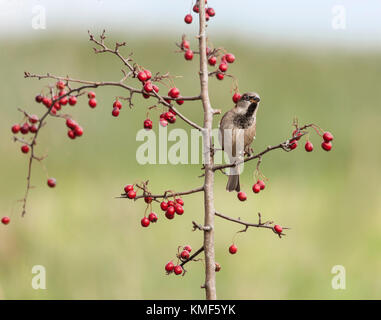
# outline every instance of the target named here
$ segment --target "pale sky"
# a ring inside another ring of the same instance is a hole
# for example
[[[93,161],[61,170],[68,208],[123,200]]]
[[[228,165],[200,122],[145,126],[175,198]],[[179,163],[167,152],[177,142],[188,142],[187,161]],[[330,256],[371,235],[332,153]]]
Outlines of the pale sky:
[[[380,46],[381,40],[381,0],[209,0],[210,6],[215,9],[216,15],[209,27],[209,34],[219,34],[223,33],[249,41],[256,38],[271,42],[296,42],[307,45],[325,44],[349,46],[362,48],[367,47]],[[0,0],[0,36],[4,42],[8,37],[23,36],[37,36],[53,32],[73,32],[77,35],[86,34],[88,29],[98,31],[105,28],[109,32],[116,31],[137,34],[160,35],[170,33],[192,33],[197,24],[187,25],[182,21],[185,14],[189,12],[192,2],[191,0],[31,0]],[[36,30],[32,28],[32,20],[39,5],[46,10],[46,30]],[[333,11],[335,6],[342,6],[345,11],[345,29],[334,30],[331,23],[336,15]]]

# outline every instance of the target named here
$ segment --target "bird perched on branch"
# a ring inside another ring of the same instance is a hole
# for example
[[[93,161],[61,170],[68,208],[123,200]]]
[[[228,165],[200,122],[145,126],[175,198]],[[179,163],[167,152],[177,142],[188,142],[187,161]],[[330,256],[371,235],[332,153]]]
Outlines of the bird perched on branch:
[[[254,92],[249,92],[243,94],[234,108],[225,113],[220,122],[219,133],[219,140],[223,150],[228,154],[231,164],[234,163],[240,162],[244,159],[244,154],[251,154],[252,150],[250,146],[256,134],[256,114],[259,106],[260,98],[258,94]],[[226,190],[230,192],[235,190],[240,191],[239,173],[240,174],[239,166],[238,165],[231,168],[226,188]]]

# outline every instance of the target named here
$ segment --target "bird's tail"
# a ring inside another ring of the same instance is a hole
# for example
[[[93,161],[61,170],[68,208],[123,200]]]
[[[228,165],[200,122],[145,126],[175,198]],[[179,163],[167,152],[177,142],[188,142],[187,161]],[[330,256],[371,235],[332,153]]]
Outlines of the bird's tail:
[[[235,191],[239,192],[240,191],[240,187],[239,174],[231,174],[233,175],[229,175],[228,180],[226,187],[226,190],[230,192]]]

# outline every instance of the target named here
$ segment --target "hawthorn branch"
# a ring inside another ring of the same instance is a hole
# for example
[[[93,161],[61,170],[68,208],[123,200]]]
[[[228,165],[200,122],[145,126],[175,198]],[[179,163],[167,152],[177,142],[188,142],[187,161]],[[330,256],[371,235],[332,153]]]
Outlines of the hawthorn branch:
[[[245,226],[246,227],[238,232],[245,232],[247,231],[249,227],[262,228],[269,229],[273,231],[277,236],[278,234],[280,238],[281,236],[282,235],[286,235],[283,233],[279,234],[275,231],[273,226],[271,225],[275,222],[271,221],[267,221],[263,223],[262,223],[261,219],[261,215],[262,214],[258,213],[258,223],[252,223],[243,221],[239,218],[237,219],[223,214],[215,211],[215,215],[221,218],[235,223],[240,224]],[[281,227],[284,229],[289,229],[291,228],[285,227]]]
[[[287,152],[291,151],[290,146],[292,143],[292,141],[296,139],[295,135],[294,137],[291,138],[277,145],[273,146],[269,146],[264,150],[263,151],[251,156],[247,157],[242,160],[229,164],[217,165],[213,167],[213,171],[221,170],[227,168],[234,167],[242,163],[250,161],[255,159],[262,158],[263,155],[269,152],[274,150],[281,149]],[[313,126],[313,124],[309,124],[304,126],[299,129],[300,131],[312,126]],[[305,132],[302,133],[297,137],[299,139],[307,133]]]

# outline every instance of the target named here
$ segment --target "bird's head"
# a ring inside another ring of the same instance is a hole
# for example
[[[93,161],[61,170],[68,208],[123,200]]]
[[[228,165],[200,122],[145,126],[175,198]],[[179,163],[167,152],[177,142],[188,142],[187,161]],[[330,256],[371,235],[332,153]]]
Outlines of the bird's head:
[[[256,110],[259,103],[261,99],[260,98],[258,94],[254,92],[247,92],[242,95],[236,106],[238,112],[243,113],[247,112],[249,108],[250,106],[253,112]]]

